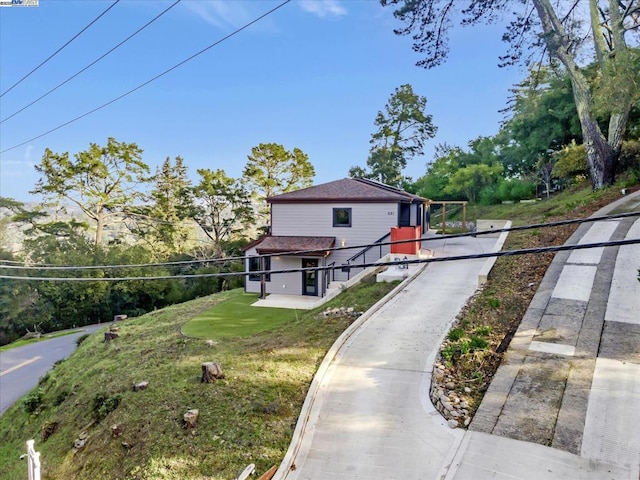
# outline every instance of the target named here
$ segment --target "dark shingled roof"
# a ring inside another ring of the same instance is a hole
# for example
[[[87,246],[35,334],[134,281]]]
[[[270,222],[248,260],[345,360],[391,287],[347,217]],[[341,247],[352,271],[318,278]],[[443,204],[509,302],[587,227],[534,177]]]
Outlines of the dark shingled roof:
[[[258,254],[275,254],[287,252],[314,250],[319,250],[313,253],[305,253],[305,255],[312,256],[324,256],[328,254],[327,250],[334,247],[336,238],[332,237],[293,236],[266,236],[262,241],[257,244],[256,250]]]
[[[423,198],[385,184],[366,179],[346,178],[290,192],[267,198],[268,203],[288,203],[341,202],[385,202],[422,203],[428,201]]]

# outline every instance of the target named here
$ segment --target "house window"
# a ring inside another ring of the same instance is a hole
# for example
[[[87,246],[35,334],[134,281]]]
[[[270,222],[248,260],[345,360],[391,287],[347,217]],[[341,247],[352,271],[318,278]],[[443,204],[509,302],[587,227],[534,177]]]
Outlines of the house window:
[[[265,267],[264,270],[271,270],[271,257],[266,256],[266,257],[249,257],[249,272],[256,272],[261,271],[260,259],[264,258],[264,263]],[[254,281],[260,281],[260,274],[249,274],[249,280]],[[270,281],[270,274],[266,274],[265,277],[266,281]]]
[[[352,223],[352,208],[333,208],[333,227],[351,227]]]

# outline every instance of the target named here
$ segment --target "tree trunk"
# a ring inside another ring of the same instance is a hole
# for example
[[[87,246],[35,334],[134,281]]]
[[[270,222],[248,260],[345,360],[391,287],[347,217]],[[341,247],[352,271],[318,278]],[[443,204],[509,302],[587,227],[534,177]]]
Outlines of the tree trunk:
[[[593,112],[593,96],[588,81],[576,63],[568,41],[568,37],[551,4],[550,0],[532,0],[542,24],[547,47],[552,55],[559,59],[565,67],[570,77],[576,107],[582,130],[587,159],[587,164],[591,177],[594,190],[613,183],[622,140],[628,114],[620,113],[611,115],[608,141],[604,136],[598,125]],[[600,47],[596,43],[596,51]]]
[[[99,212],[97,216],[96,217],[96,226],[95,245],[98,246],[102,244],[103,233],[104,227],[104,216],[103,212]]]

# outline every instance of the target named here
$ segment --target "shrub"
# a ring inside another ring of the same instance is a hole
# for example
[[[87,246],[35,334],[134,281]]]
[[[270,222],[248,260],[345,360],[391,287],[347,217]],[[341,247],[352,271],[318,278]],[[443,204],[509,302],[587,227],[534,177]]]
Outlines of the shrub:
[[[500,200],[505,201],[517,201],[525,199],[529,199],[535,196],[536,187],[535,183],[529,181],[518,179],[512,179],[500,183],[500,184],[497,190],[497,195]]]
[[[456,327],[451,330],[448,335],[448,339],[452,341],[456,341],[461,339],[463,337],[465,333],[463,329],[459,327]]]
[[[475,334],[481,336],[486,336],[491,334],[492,332],[492,327],[490,326],[481,326],[477,328],[476,327]]]
[[[574,140],[572,143],[564,147],[559,151],[554,154],[557,161],[553,168],[553,176],[563,179],[576,181],[579,178],[587,173],[586,151],[584,145],[577,145]]]
[[[488,343],[484,338],[477,336],[472,336],[470,340],[470,346],[471,350],[483,350],[487,348],[489,344]]]
[[[498,192],[499,186],[497,185],[490,185],[485,187],[479,192],[478,199],[478,203],[482,205],[492,205],[500,203],[500,196]]]
[[[39,413],[43,403],[44,389],[39,388],[29,393],[23,400],[23,405],[25,412],[31,414],[35,414]]]
[[[103,392],[98,392],[94,398],[92,404],[92,410],[94,415],[98,422],[102,421],[102,420],[108,416],[108,414],[117,409],[121,399],[121,395],[117,394],[110,396]]]
[[[67,397],[69,396],[70,392],[69,390],[65,389],[63,389],[58,393],[54,399],[53,404],[54,402],[54,406],[58,406],[62,404]]]

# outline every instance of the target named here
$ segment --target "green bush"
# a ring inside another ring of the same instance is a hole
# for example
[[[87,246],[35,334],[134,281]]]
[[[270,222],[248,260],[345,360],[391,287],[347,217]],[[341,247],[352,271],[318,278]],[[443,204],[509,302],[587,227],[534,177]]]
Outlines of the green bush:
[[[526,199],[532,199],[535,195],[536,187],[535,183],[529,181],[518,179],[512,179],[500,183],[497,190],[497,196],[502,201],[518,201]]]
[[[23,400],[23,405],[25,412],[31,414],[35,414],[39,413],[43,403],[44,389],[39,388],[29,393]]]
[[[469,353],[472,349],[472,345],[470,340],[463,340],[458,343],[458,348],[460,355],[464,355]]]
[[[113,411],[118,407],[121,400],[121,395],[117,394],[110,396],[103,392],[99,392],[94,398],[92,404],[92,410],[95,417],[98,422],[102,421],[105,418]]]
[[[586,151],[584,145],[579,145],[572,141],[572,143],[564,147],[553,155],[557,160],[553,168],[553,176],[565,180],[574,181],[587,173]]]
[[[477,328],[476,327],[475,333],[476,335],[481,336],[486,336],[491,334],[492,332],[492,327],[490,326],[481,326]]]
[[[456,327],[451,330],[448,335],[448,339],[452,341],[456,341],[461,339],[465,334],[464,330],[460,327]]]
[[[479,192],[478,199],[478,203],[485,206],[499,204],[501,200],[499,193],[498,194],[499,187],[503,182],[498,185],[490,185],[485,187]]]
[[[470,346],[471,350],[483,350],[487,348],[489,344],[488,343],[484,338],[477,336],[472,336],[470,340]]]

